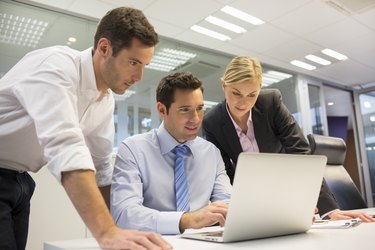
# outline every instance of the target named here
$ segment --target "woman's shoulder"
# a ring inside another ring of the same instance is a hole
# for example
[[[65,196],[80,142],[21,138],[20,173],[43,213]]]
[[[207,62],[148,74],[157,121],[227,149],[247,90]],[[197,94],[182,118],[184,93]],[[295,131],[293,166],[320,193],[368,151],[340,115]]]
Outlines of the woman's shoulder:
[[[281,92],[277,89],[262,89],[259,94],[256,104],[256,108],[257,107],[261,109],[272,107],[280,105],[282,99],[281,94]]]
[[[204,121],[212,121],[221,120],[223,115],[223,107],[225,104],[225,102],[221,102],[215,106],[206,113],[205,113],[204,117]]]
[[[281,96],[281,92],[277,89],[261,89],[261,91],[260,91],[258,99],[261,98],[273,98]]]

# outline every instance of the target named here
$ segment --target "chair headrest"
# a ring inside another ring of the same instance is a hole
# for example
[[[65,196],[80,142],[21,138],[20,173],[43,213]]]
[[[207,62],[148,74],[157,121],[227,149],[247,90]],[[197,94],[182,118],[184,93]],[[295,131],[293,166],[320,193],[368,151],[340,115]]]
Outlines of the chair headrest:
[[[311,150],[311,154],[316,155],[325,155],[327,158],[327,164],[338,165],[343,165],[345,159],[346,153],[346,145],[343,139],[335,137],[324,136],[320,135],[310,134],[306,136],[308,138]]]

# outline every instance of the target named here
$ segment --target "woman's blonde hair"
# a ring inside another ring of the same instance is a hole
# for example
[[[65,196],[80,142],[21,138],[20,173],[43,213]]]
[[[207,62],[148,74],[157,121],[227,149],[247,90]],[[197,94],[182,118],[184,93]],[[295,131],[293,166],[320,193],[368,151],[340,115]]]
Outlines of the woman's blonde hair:
[[[237,56],[231,60],[231,61],[227,66],[224,74],[222,79],[225,83],[225,85],[229,85],[249,80],[259,80],[260,85],[262,85],[262,67],[259,60],[255,58],[247,56]]]

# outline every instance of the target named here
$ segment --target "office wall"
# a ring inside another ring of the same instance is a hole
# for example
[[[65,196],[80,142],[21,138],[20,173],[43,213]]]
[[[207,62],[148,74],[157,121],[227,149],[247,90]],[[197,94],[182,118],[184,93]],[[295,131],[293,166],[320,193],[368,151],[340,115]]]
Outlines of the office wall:
[[[43,167],[37,174],[31,173],[32,176],[36,183],[36,188],[31,203],[31,207],[29,231],[27,246],[27,250],[38,250],[43,249],[43,242],[48,241],[66,240],[86,237],[86,229],[85,225],[76,211],[62,186],[56,180],[46,167]]]

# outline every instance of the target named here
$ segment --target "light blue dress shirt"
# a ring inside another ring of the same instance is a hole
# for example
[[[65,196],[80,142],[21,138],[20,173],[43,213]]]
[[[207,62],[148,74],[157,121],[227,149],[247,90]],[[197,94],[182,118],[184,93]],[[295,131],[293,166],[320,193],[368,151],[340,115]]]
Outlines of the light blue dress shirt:
[[[147,133],[133,136],[126,139],[120,145],[116,159],[111,188],[111,212],[116,224],[123,228],[158,232],[162,234],[179,234],[179,222],[183,212],[176,212],[176,201],[174,187],[174,168],[176,155],[172,151],[179,143],[168,132],[162,123],[158,129],[154,129]],[[190,211],[194,211],[206,206],[209,202],[220,201],[229,202],[232,188],[219,150],[211,143],[197,136],[194,140],[184,143],[191,149],[187,157],[185,166],[187,178],[189,185]]]

